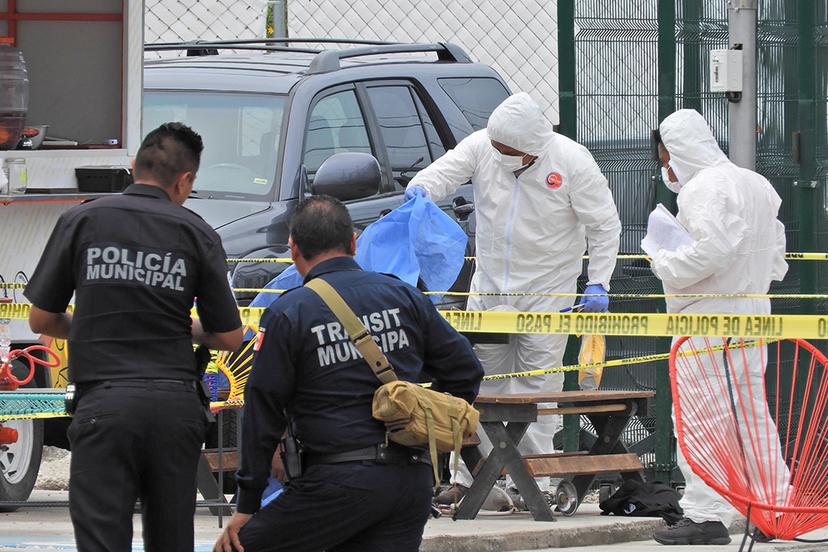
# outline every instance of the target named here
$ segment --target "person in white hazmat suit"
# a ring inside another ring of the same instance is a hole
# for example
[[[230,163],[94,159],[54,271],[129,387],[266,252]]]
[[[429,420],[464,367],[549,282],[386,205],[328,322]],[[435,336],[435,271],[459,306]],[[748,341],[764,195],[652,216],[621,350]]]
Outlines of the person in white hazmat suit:
[[[618,252],[621,224],[607,181],[587,149],[554,131],[537,104],[524,92],[508,98],[491,113],[487,128],[473,133],[414,177],[406,189],[406,198],[417,194],[438,200],[470,180],[473,184],[476,220],[476,267],[470,291],[488,293],[576,293],[576,281],[582,270],[582,256],[589,249],[588,284],[583,310],[594,312],[607,311],[610,281]],[[551,368],[561,365],[567,335],[521,335],[511,336],[509,345],[476,345],[476,350],[487,374]],[[574,296],[470,296],[468,310],[500,310],[556,312],[574,305]],[[482,382],[480,394],[556,392],[562,389],[563,373],[542,376],[513,378]],[[519,447],[523,454],[550,453],[553,449],[553,437],[560,426],[560,416],[544,416],[530,426]],[[464,466],[453,480],[454,486],[437,498],[440,503],[457,502],[473,479]],[[541,491],[549,490],[549,479],[537,479]],[[484,448],[492,446],[480,431]]]
[[[678,220],[688,231],[693,242],[674,251],[661,249],[652,257],[652,270],[663,282],[665,293],[697,294],[767,294],[772,280],[781,280],[786,273],[784,225],[776,218],[782,201],[767,179],[752,171],[733,165],[721,150],[704,118],[696,110],[682,109],[668,116],[660,125],[659,154],[663,164],[662,177],[669,189],[678,193]],[[662,544],[675,545],[706,544],[722,545],[731,542],[727,532],[736,510],[694,473],[679,448],[678,464],[687,484],[680,503],[686,517],[675,525],[655,533],[654,538]],[[742,385],[742,397],[748,397],[745,382],[749,377],[754,399],[754,416],[766,418],[755,422],[755,427],[771,428],[766,435],[776,436],[776,430],[764,396],[761,392],[767,355],[764,347],[753,346],[744,348],[747,362],[734,362],[734,386]],[[766,298],[667,298],[667,309],[669,313],[771,314],[770,300]],[[776,500],[786,496],[789,473],[781,453],[779,439],[771,437],[769,442],[758,444],[759,457],[753,457],[754,447],[745,445],[748,470],[754,477],[761,472],[776,474]],[[721,371],[723,364],[714,365],[705,352],[699,354],[704,369]],[[705,398],[710,401],[727,401],[723,408],[731,408],[726,395]],[[696,350],[704,351],[706,346],[703,338],[693,339]],[[693,424],[695,420],[684,418],[685,427]],[[748,367],[747,379],[743,373],[745,363]],[[735,354],[741,359],[742,350]]]

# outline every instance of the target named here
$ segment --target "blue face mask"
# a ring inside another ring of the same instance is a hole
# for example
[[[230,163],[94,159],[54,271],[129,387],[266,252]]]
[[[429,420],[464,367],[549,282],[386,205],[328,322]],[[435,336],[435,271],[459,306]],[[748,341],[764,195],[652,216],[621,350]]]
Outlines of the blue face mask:
[[[494,150],[494,156],[497,163],[509,172],[515,172],[526,166],[523,162],[524,155],[516,156],[506,155],[495,149]]]

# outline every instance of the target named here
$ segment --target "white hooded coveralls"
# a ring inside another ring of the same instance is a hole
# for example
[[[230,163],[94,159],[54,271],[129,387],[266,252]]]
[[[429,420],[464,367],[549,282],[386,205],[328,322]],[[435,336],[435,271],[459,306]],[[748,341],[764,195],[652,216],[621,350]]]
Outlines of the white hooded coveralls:
[[[476,221],[476,269],[471,285],[471,292],[575,293],[577,280],[582,270],[582,257],[589,243],[589,284],[601,284],[608,290],[618,251],[621,226],[616,207],[606,180],[588,150],[570,139],[555,133],[539,107],[526,93],[518,93],[508,98],[493,111],[486,129],[472,134],[415,176],[408,187],[420,186],[436,201],[470,180],[473,184]],[[521,335],[511,337],[509,345],[478,345],[476,349],[487,375],[561,366],[567,335]],[[470,310],[505,310],[555,312],[574,304],[574,297],[522,297],[472,296],[467,303]],[[480,394],[530,393],[560,391],[563,383],[562,373],[544,376],[482,382]],[[549,453],[552,449],[552,439],[560,424],[558,416],[544,416],[529,428],[519,447],[524,454]],[[538,158],[517,177],[499,163],[491,139]],[[471,479],[467,471],[457,477],[457,482],[469,486]]]
[[[752,171],[735,166],[722,152],[704,118],[696,110],[682,109],[668,116],[660,125],[661,139],[670,156],[669,164],[678,179],[678,221],[686,228],[693,239],[692,245],[680,247],[677,251],[660,250],[652,259],[652,270],[663,281],[665,293],[700,294],[767,294],[772,280],[782,280],[788,270],[784,256],[786,247],[784,226],[776,217],[782,201],[767,179]],[[679,448],[677,452],[679,467],[687,482],[681,503],[685,516],[695,522],[720,521],[726,525],[731,524],[735,510],[693,472]],[[771,314],[770,300],[766,298],[667,298],[667,309],[669,313]],[[756,417],[766,417],[771,436],[777,433],[765,399],[761,393],[767,355],[766,347],[746,347],[745,351],[749,374],[738,373],[734,386],[742,382],[743,396],[747,396],[745,377],[749,378],[753,392],[760,391],[755,408]],[[776,461],[776,497],[784,497],[789,473],[781,454],[778,438],[760,447],[767,456],[748,460],[764,466]],[[703,338],[693,339],[697,351],[706,348]],[[706,369],[717,370],[706,358],[701,355]],[[755,427],[765,427],[765,419],[755,421]],[[744,362],[734,364],[734,370],[744,369]],[[728,401],[726,396],[705,399]],[[684,425],[692,424],[694,420],[684,418]]]

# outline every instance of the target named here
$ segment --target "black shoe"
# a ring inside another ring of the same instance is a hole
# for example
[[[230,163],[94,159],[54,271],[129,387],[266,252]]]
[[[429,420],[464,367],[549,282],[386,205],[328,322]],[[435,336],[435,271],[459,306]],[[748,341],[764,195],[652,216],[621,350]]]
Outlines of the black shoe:
[[[687,518],[683,518],[676,524],[656,532],[652,537],[659,543],[665,545],[725,545],[732,542],[727,529],[721,522],[714,522],[710,521],[697,523]]]

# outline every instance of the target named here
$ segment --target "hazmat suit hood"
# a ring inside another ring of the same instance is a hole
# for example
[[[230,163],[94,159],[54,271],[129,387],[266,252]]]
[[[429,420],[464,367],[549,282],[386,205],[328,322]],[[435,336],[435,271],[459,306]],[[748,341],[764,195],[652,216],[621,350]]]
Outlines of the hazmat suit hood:
[[[554,138],[554,132],[552,126],[546,118],[537,103],[525,91],[513,95],[502,102],[492,113],[488,121],[487,132],[489,139],[500,143],[533,156],[539,156],[548,150],[550,141]]]
[[[701,170],[725,163],[729,163],[728,159],[721,150],[707,123],[700,113],[692,109],[683,109],[675,112],[664,119],[660,126],[661,139],[670,156],[670,166],[678,179],[680,185],[684,186]]]

